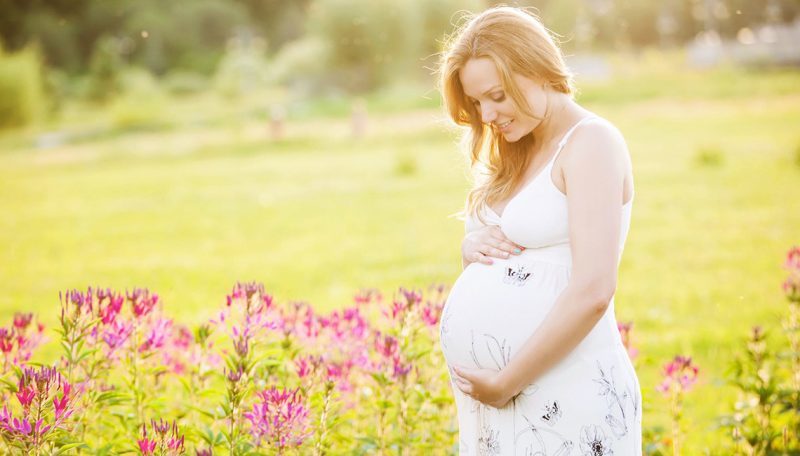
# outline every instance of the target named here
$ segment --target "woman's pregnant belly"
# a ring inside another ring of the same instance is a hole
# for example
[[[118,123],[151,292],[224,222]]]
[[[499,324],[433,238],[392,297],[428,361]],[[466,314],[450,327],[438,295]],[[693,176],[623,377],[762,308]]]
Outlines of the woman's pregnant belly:
[[[445,304],[440,324],[440,341],[448,365],[502,369],[510,359],[541,323],[568,282],[570,270],[569,265],[538,261],[534,251],[526,251],[507,260],[495,259],[491,266],[478,263],[469,264],[453,285]]]

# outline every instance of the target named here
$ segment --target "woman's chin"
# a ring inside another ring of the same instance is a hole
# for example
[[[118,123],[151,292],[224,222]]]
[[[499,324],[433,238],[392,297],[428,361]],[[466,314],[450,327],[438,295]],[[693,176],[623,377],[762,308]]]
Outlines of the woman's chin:
[[[503,132],[502,135],[506,142],[510,143],[514,143],[518,141],[521,137],[520,135],[512,131],[510,132]]]

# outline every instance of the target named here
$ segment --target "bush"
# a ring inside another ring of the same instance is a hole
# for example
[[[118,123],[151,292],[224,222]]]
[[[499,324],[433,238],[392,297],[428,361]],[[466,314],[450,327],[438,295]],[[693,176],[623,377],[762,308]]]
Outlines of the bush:
[[[703,167],[720,167],[723,163],[723,153],[721,149],[717,147],[701,147],[696,151],[695,160],[696,164]]]
[[[269,72],[273,81],[290,86],[294,90],[306,95],[317,94],[326,85],[327,72],[331,50],[329,43],[318,37],[309,36],[284,45],[275,57]]]
[[[152,75],[145,70],[137,69],[130,69],[121,75],[119,84],[122,89],[122,93],[114,99],[109,107],[113,129],[122,130],[159,128],[166,126],[168,122],[164,115],[167,103],[166,97],[161,91]]]
[[[246,35],[242,35],[229,40],[228,49],[220,62],[215,75],[215,85],[221,94],[229,98],[238,97],[255,89],[269,81],[269,75],[264,53],[266,45],[262,40]]]
[[[42,77],[42,65],[37,50],[33,48],[28,48],[16,53],[7,53],[0,49],[0,129],[5,128],[25,126],[37,120],[45,110],[45,98],[43,94]]]
[[[122,54],[124,47],[124,41],[115,38],[107,37],[100,40],[94,49],[92,56],[89,70],[88,87],[88,91],[87,95],[92,99],[98,101],[105,101],[117,94],[121,87],[121,74],[124,68],[124,63],[122,59]]]
[[[176,95],[186,95],[198,93],[208,89],[209,85],[208,78],[198,73],[186,71],[176,71],[168,74],[163,81],[164,88],[171,94]]]
[[[468,0],[407,1],[399,2],[388,0],[317,0],[309,12],[307,29],[313,35],[324,41],[330,48],[329,59],[330,63],[329,81],[335,85],[353,92],[363,92],[373,89],[386,82],[399,76],[424,74],[424,66],[432,64],[425,59],[440,50],[437,41],[453,28],[450,24],[459,10],[468,9],[476,10],[480,8],[479,2]]]

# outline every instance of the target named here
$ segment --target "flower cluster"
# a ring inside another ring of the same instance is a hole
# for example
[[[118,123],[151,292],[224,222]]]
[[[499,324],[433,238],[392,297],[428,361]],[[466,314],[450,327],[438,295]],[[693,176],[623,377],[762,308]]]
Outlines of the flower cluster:
[[[3,357],[4,371],[12,364],[21,364],[29,361],[34,350],[45,341],[44,332],[44,325],[33,321],[34,317],[32,313],[18,313],[14,315],[13,321],[10,327],[0,327],[0,351]]]
[[[258,398],[251,411],[244,414],[245,418],[251,422],[251,431],[257,443],[268,442],[271,446],[280,450],[288,447],[299,446],[312,433],[309,424],[309,410],[298,389],[290,390],[283,388],[272,387],[256,394]]]
[[[163,456],[173,456],[185,453],[185,437],[179,431],[176,421],[168,422],[161,419],[159,421],[151,420],[150,426],[152,434],[148,435],[146,424],[142,426],[141,438],[136,441],[141,455],[146,456],[158,455]]]
[[[22,369],[17,384],[15,396],[21,409],[18,414],[11,411],[8,404],[4,405],[0,417],[0,435],[14,446],[28,450],[39,449],[51,433],[67,429],[67,421],[75,410],[76,396],[72,385],[64,379],[55,367],[47,366],[42,366],[38,368],[26,367]]]

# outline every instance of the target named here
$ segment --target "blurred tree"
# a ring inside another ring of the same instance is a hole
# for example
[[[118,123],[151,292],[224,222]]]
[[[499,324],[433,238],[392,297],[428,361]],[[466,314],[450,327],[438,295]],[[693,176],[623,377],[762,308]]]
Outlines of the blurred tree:
[[[309,7],[311,0],[296,0],[289,2],[282,0],[237,0],[245,9],[254,29],[267,40],[271,53],[275,52],[288,42],[301,38],[306,32],[305,25]]]
[[[479,1],[461,0],[411,0],[400,2],[389,0],[317,0],[310,4],[307,31],[327,44],[330,54],[328,58],[330,83],[354,92],[359,92],[371,89],[398,75],[412,76],[430,72],[425,69],[427,59],[440,50],[440,42],[453,28],[452,24],[459,10],[468,9],[475,11],[481,10]]]
[[[104,37],[95,48],[92,57],[89,70],[89,91],[88,95],[93,99],[99,101],[105,101],[109,99],[118,92],[121,86],[121,74],[124,68],[124,63],[122,59],[123,47],[124,45],[120,39],[112,37]]]

